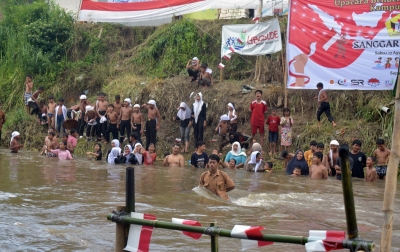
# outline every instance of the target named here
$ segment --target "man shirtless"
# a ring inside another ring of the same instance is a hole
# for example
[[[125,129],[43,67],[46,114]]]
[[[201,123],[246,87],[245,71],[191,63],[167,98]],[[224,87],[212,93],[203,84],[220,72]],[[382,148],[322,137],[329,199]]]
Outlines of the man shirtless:
[[[314,97],[315,100],[317,98],[319,107],[317,113],[317,119],[319,123],[319,126],[321,126],[321,121],[320,123],[321,118],[320,118],[323,113],[325,112],[326,115],[330,123],[331,122],[334,128],[335,126],[336,128],[336,123],[335,123],[333,118],[330,113],[330,108],[329,99],[327,93],[325,89],[323,89],[323,85],[322,83],[318,83],[317,86],[317,90],[318,88],[319,92],[318,96]]]
[[[114,110],[119,116],[120,112],[122,105],[120,101],[120,95],[116,95],[115,98],[115,102],[113,104],[114,106]]]
[[[98,96],[98,101],[96,102],[95,111],[97,114],[97,119],[96,117],[97,125],[97,138],[100,139],[102,134],[104,138],[107,128],[107,122],[102,120],[101,122],[100,118],[106,115],[107,110],[108,106],[108,102],[105,99],[105,94],[103,93],[99,93]]]
[[[326,168],[322,163],[323,158],[323,154],[320,152],[315,152],[313,155],[313,164],[310,169],[310,173],[309,174],[312,179],[328,179],[328,172]]]
[[[162,165],[164,166],[177,167],[184,167],[184,158],[180,153],[179,155],[180,145],[176,144],[173,146],[172,153],[173,154],[168,155],[165,157]]]
[[[229,132],[229,122],[230,120],[228,115],[223,115],[220,117],[220,121],[219,123],[215,129],[215,133],[219,135],[220,144],[219,149],[219,153],[222,153],[222,150],[225,145],[230,143]]]
[[[20,142],[20,133],[16,131],[15,130],[12,134],[10,143],[10,147],[11,153],[18,153],[19,149],[23,148],[23,146]]]
[[[113,141],[114,139],[118,139],[118,129],[117,124],[118,126],[118,120],[119,116],[118,115],[114,110],[114,106],[111,104],[109,104],[108,107],[107,116],[109,120],[109,122],[105,135],[105,140],[102,142],[107,143],[111,142],[110,141],[109,134],[112,133],[113,137]]]
[[[26,108],[27,113],[31,112],[30,111],[30,108],[28,104],[28,100],[30,99],[32,95],[33,85],[32,77],[31,75],[27,75],[26,77],[25,84],[26,89],[25,90],[24,96],[24,100]]]
[[[124,142],[125,130],[127,133],[127,138],[129,138],[131,130],[131,117],[133,110],[131,106],[131,100],[128,98],[127,97],[124,101],[123,106],[120,111],[119,120],[119,124],[116,126],[119,126],[120,134],[120,142],[122,146],[123,140]]]
[[[161,122],[161,117],[159,111],[156,106],[156,102],[153,100],[148,100],[150,101],[146,104],[148,105],[144,104],[142,106],[143,108],[147,108],[148,112],[146,124],[146,149],[147,151],[150,144],[151,143],[153,143],[156,147],[156,139],[157,131],[159,130],[159,126]]]
[[[385,179],[387,171],[387,166],[389,159],[390,154],[391,152],[385,145],[385,141],[382,139],[378,139],[376,142],[377,148],[373,153],[373,155],[376,159],[377,163],[376,170],[379,179]]]
[[[78,133],[80,137],[83,137],[83,133],[85,129],[86,123],[84,119],[85,119],[86,107],[91,104],[87,101],[87,96],[83,94],[81,95],[80,96],[80,103],[76,105],[80,111],[80,114],[78,120]]]
[[[48,107],[45,104],[45,100],[41,100],[40,103],[39,111],[38,116],[38,125],[44,125],[48,123],[47,118],[48,111]]]
[[[55,129],[55,113],[56,113],[55,109],[57,105],[54,101],[54,97],[53,96],[49,96],[48,98],[47,113],[48,122],[48,126],[54,129]]]
[[[131,115],[131,122],[132,132],[136,133],[138,135],[139,139],[141,138],[141,134],[143,134],[143,130],[142,125],[144,125],[144,117],[142,113],[140,111],[140,106],[139,104],[135,104],[133,107],[133,112]]]
[[[327,156],[328,157],[327,162],[328,164],[327,168],[329,168],[329,175],[334,176],[336,175],[336,171],[335,166],[339,157],[339,153],[338,150],[339,146],[339,142],[335,140],[332,140],[330,143],[330,151]]]
[[[45,140],[44,145],[40,154],[41,155],[46,155],[50,157],[54,157],[56,156],[52,153],[51,152],[52,149],[57,149],[58,143],[58,141],[56,137],[54,132],[53,131],[49,131],[48,136],[46,136]]]

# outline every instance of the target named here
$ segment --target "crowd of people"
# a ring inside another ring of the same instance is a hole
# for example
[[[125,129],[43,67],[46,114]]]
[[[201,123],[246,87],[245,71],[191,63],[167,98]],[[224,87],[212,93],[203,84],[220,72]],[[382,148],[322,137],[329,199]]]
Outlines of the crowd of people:
[[[330,142],[328,154],[324,153],[324,143],[311,142],[309,151],[298,150],[291,154],[293,119],[288,108],[284,108],[280,117],[276,108],[272,108],[269,115],[267,104],[262,98],[263,90],[255,90],[255,99],[250,102],[249,108],[251,128],[251,136],[238,132],[238,115],[234,102],[227,103],[227,113],[221,116],[215,131],[219,136],[219,148],[213,149],[209,156],[206,152],[206,144],[204,138],[204,131],[207,124],[207,107],[201,92],[197,93],[193,104],[190,108],[185,102],[181,102],[177,113],[173,120],[180,122],[179,131],[181,136],[174,144],[171,153],[165,153],[162,166],[181,167],[185,166],[185,159],[180,153],[192,152],[189,164],[195,168],[210,168],[201,177],[200,183],[225,199],[226,194],[219,194],[220,190],[215,189],[215,184],[224,181],[225,192],[234,189],[234,184],[225,173],[217,168],[242,169],[251,172],[272,172],[274,164],[267,160],[269,156],[273,161],[278,153],[283,158],[286,174],[292,176],[309,176],[313,179],[328,179],[329,175],[341,180],[340,160],[338,154],[339,143],[335,140]],[[47,101],[39,99],[44,90],[42,86],[33,92],[32,76],[26,76],[24,99],[27,113],[37,116],[38,124],[48,126],[48,133],[44,140],[44,144],[40,154],[50,157],[57,157],[61,160],[72,160],[78,138],[82,138],[86,130],[86,141],[110,143],[111,148],[104,157],[108,164],[128,164],[151,165],[156,161],[157,132],[160,128],[161,116],[155,101],[150,99],[146,104],[132,104],[130,98],[125,98],[122,103],[120,96],[116,94],[114,103],[108,102],[104,93],[99,93],[95,103],[90,105],[85,94],[81,94],[79,98],[80,102],[69,109],[64,105],[64,99],[59,97],[57,105],[53,96],[48,96]],[[379,178],[384,180],[390,150],[386,148],[383,139],[377,139],[377,148],[368,159],[361,151],[361,141],[353,140],[350,152],[350,163],[353,177],[364,178],[364,167],[366,173],[365,180],[371,182]],[[212,83],[212,71],[196,57],[188,61],[186,68],[192,81],[203,81]],[[317,97],[319,107],[316,120],[320,123],[322,113],[326,113],[328,119],[335,128],[336,124],[330,112],[329,98],[321,83],[317,83],[319,93]],[[10,143],[11,153],[17,153],[22,147],[19,132],[13,132]],[[93,152],[86,152],[88,159],[101,160],[103,156],[101,144],[95,143]],[[193,141],[196,151],[190,151],[190,128],[193,128]],[[76,127],[66,130],[65,123],[75,119]],[[0,130],[6,119],[0,107]],[[268,141],[269,145],[265,146],[264,135],[268,128]],[[222,153],[227,145],[232,149],[224,155]],[[142,144],[141,136],[145,135],[145,145]],[[254,139],[259,133],[259,143]],[[141,110],[147,112],[146,119]],[[344,144],[342,148],[350,148]]]

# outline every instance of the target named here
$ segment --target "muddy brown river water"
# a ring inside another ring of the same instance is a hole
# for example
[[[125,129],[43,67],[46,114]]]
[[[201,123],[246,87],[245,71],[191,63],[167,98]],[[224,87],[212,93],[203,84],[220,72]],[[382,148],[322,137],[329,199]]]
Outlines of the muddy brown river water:
[[[56,158],[39,157],[36,153],[24,151],[18,154],[12,154],[7,150],[0,150],[0,251],[114,251],[115,224],[107,221],[106,216],[117,206],[125,203],[125,165],[108,165],[104,162],[94,162],[81,158],[71,161],[61,161]],[[229,193],[232,203],[223,202],[203,189],[197,188],[198,178],[204,170],[191,168],[139,167],[135,168],[136,198],[136,212],[154,214],[159,220],[170,221],[172,217],[198,220],[205,226],[216,220],[220,228],[231,229],[235,224],[248,225],[260,225],[265,227],[265,233],[308,236],[308,230],[346,230],[341,182],[331,179],[327,181],[314,181],[308,178],[291,178],[278,171],[269,174],[240,171],[227,171],[236,184],[236,189]],[[366,183],[356,178],[353,183],[359,232],[362,238],[374,241],[379,247],[381,226],[383,220],[382,205],[384,189],[384,182]],[[155,229],[151,242],[151,251],[210,251],[210,238],[205,235],[199,240],[194,240],[177,231],[160,229]],[[397,196],[395,204],[392,251],[400,251],[400,201]],[[241,247],[240,239],[219,238],[219,251],[240,251]],[[305,251],[303,245],[276,244],[252,251]]]

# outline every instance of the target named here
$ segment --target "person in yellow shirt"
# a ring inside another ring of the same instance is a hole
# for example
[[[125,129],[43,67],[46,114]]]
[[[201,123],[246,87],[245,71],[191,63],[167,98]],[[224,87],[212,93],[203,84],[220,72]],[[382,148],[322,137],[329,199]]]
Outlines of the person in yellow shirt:
[[[310,142],[310,150],[304,152],[304,156],[307,163],[309,167],[311,167],[313,163],[313,156],[314,154],[317,150],[317,142],[314,140]]]

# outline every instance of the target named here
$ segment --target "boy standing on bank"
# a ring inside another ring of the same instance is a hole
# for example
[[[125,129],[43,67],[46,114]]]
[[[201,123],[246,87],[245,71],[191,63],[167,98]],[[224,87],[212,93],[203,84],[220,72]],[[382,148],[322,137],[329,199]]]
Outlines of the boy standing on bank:
[[[280,118],[277,114],[276,108],[272,108],[271,114],[267,119],[266,123],[269,127],[269,144],[270,150],[269,154],[270,156],[274,156],[275,155],[277,140],[278,142],[278,135],[280,122]]]
[[[330,123],[331,122],[334,128],[335,126],[336,128],[336,124],[334,121],[333,117],[331,116],[330,109],[329,99],[327,93],[325,89],[323,89],[323,85],[321,82],[317,84],[317,88],[319,91],[319,93],[317,97],[314,97],[314,99],[317,99],[319,107],[317,113],[317,119],[319,123],[319,126],[321,126],[321,121],[320,123],[321,118],[320,118],[324,111]]]
[[[161,122],[161,117],[158,109],[154,100],[148,100],[150,101],[146,104],[148,105],[144,104],[142,106],[143,108],[147,108],[148,112],[148,118],[146,122],[146,149],[148,152],[148,148],[151,143],[153,143],[156,147],[156,139],[157,131],[159,130],[159,126]]]
[[[103,135],[104,138],[107,128],[107,121],[103,119],[102,121],[101,118],[104,117],[105,117],[109,103],[105,100],[105,96],[107,96],[103,93],[99,93],[98,96],[98,100],[96,103],[95,107],[95,111],[97,115],[96,117],[97,127],[97,131],[96,129],[98,139],[101,139],[102,135]]]
[[[32,96],[33,84],[32,77],[31,75],[27,75],[26,77],[25,84],[26,89],[25,90],[24,96],[24,100],[26,108],[27,113],[30,113],[30,107],[28,103],[30,101],[28,101],[31,97]]]
[[[48,116],[48,126],[54,129],[55,129],[55,109],[57,105],[54,101],[54,97],[53,96],[49,96],[48,99],[47,118]]]
[[[143,134],[142,124],[143,126],[144,124],[144,119],[143,115],[140,111],[140,106],[139,104],[135,104],[133,107],[133,111],[131,115],[131,122],[132,132],[136,133],[138,136],[140,140],[141,138],[141,134]]]
[[[266,113],[268,109],[265,101],[261,99],[262,94],[262,90],[257,90],[256,89],[255,94],[256,99],[255,100],[251,102],[249,110],[251,114],[251,118],[250,121],[252,128],[252,138],[253,140],[258,131],[260,135],[260,143],[263,148],[264,142],[264,133],[265,113]]]
[[[123,106],[120,111],[119,120],[120,140],[121,146],[124,140],[125,130],[127,133],[127,138],[129,138],[131,131],[131,116],[133,111],[131,105],[131,100],[128,98],[127,97],[124,101]]]

